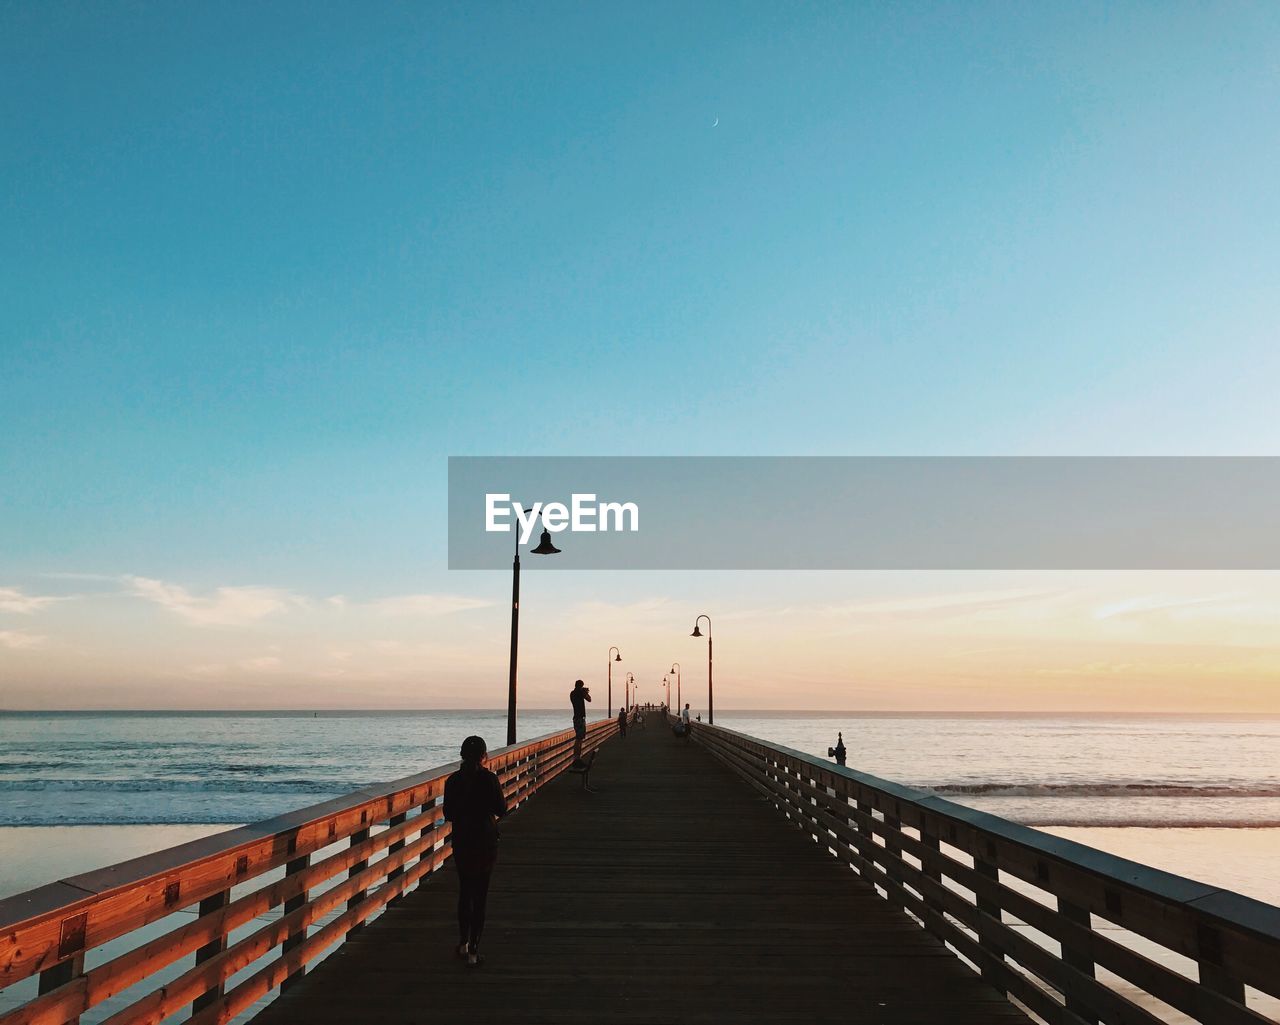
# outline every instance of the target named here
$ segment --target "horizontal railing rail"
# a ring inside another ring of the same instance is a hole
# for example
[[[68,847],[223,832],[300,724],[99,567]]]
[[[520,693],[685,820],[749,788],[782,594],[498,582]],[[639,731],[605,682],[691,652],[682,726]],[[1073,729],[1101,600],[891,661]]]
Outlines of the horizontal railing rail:
[[[0,1015],[0,1025],[64,1025],[128,990],[126,1002],[103,1020],[110,1025],[150,1025],[186,1012],[197,1025],[227,1022],[275,989],[298,979],[308,965],[450,858],[449,829],[440,808],[445,780],[458,766],[454,763],[338,798],[0,900],[0,992],[38,976],[37,992],[19,1006]],[[574,757],[572,729],[489,753],[489,767],[497,773],[512,810],[567,768]],[[590,723],[582,749],[592,751],[619,730],[615,719]],[[140,942],[86,967],[86,952],[137,933]],[[175,927],[152,937],[139,932],[184,910]]]
[[[1216,1025],[1260,1025],[1274,1021],[1255,1006],[1280,996],[1280,908],[1215,886],[1180,877],[882,779],[720,727],[698,723],[690,737],[749,782],[796,824],[952,948],[995,986],[1041,1020],[1063,1025],[1098,1022],[1151,1025],[1189,1019]]]

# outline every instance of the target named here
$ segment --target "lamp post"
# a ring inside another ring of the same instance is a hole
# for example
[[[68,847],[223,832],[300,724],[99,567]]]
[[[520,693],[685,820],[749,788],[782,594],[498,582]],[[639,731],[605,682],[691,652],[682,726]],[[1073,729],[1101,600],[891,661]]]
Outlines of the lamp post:
[[[515,531],[516,542],[513,564],[513,579],[509,673],[508,707],[507,712],[507,745],[514,745],[516,740],[517,672],[518,650],[518,627],[520,583],[519,530]],[[551,543],[550,531],[543,529],[539,545],[531,550],[531,554],[544,555],[556,554],[561,551]],[[524,510],[528,515],[533,510]]]
[[[616,646],[611,646],[608,653],[615,656],[611,659],[607,659],[608,681],[608,717],[612,718],[611,676],[612,664],[615,661],[621,662],[620,651]]]
[[[630,708],[631,704],[631,688],[634,682],[634,673],[628,672],[626,677],[625,686],[625,693],[624,708]]]
[[[668,714],[669,714],[671,705],[670,700],[670,683],[669,674],[664,676],[663,681],[666,691],[666,695],[665,697]]]
[[[680,663],[674,662],[671,671],[677,675],[677,708],[676,710],[677,716],[683,707],[681,693],[680,670]]]
[[[705,614],[700,614],[695,620],[695,628],[690,636],[697,637],[703,636],[698,625],[701,619],[706,618],[708,623],[708,630],[706,635],[708,640],[708,724],[714,724],[713,697],[713,688],[712,631],[711,618]]]

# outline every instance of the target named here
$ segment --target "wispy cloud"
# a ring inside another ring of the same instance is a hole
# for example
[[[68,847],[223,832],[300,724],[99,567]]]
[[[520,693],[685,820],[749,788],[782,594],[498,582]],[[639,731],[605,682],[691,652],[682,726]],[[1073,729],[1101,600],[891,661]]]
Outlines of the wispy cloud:
[[[448,594],[408,594],[380,599],[369,603],[366,607],[380,615],[391,617],[439,616],[475,609],[491,607],[494,603],[487,600]],[[342,608],[346,603],[334,603]]]
[[[578,602],[568,611],[573,620],[595,623],[621,621],[628,623],[649,622],[675,616],[683,617],[687,614],[684,606],[674,604],[667,596],[658,596],[620,603],[597,600]]]
[[[1163,595],[1148,595],[1133,597],[1099,606],[1094,611],[1094,618],[1099,620],[1129,615],[1134,615],[1158,612],[1168,612],[1230,601],[1239,598],[1238,594],[1229,593],[1197,597],[1183,597]]]
[[[44,572],[37,575],[45,579],[70,580],[93,582],[103,582],[118,583],[119,579],[118,575],[87,572],[70,572],[61,571],[57,572]]]
[[[43,646],[47,640],[45,636],[23,631],[0,631],[0,646],[16,650],[34,649]]]
[[[159,604],[192,625],[201,626],[229,626],[244,625],[292,610],[326,608],[339,612],[361,611],[383,617],[437,617],[494,605],[490,600],[451,594],[413,594],[395,595],[364,602],[351,600],[341,593],[314,600],[284,588],[261,586],[224,586],[201,595],[175,583],[139,576],[124,576],[125,594]]]
[[[1139,677],[1164,683],[1177,679],[1196,680],[1212,676],[1264,677],[1271,667],[1266,662],[1269,652],[1246,651],[1242,652],[1216,652],[1211,655],[1199,658],[1157,657],[1131,661],[1117,660],[1098,660],[1076,665],[1039,668],[1034,671],[1036,675],[1050,677]]]
[[[828,615],[891,615],[924,616],[960,614],[1041,600],[1058,596],[1063,592],[1038,589],[1007,589],[934,594],[905,598],[829,606],[821,610]]]
[[[143,577],[129,576],[124,579],[134,596],[150,601],[170,611],[192,625],[201,626],[231,626],[248,624],[308,604],[304,597],[282,589],[257,586],[234,586],[220,587],[206,595],[196,595],[181,586]]]
[[[28,615],[42,611],[52,604],[69,599],[64,596],[30,595],[18,588],[10,587],[0,587],[0,611]]]

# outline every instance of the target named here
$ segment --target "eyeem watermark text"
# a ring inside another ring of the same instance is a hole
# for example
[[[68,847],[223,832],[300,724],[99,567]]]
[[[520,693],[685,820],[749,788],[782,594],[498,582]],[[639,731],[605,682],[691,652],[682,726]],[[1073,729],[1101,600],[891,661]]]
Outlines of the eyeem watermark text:
[[[512,529],[513,521],[519,525],[521,545],[528,542],[539,516],[546,530],[557,533],[567,529],[573,532],[638,531],[639,506],[633,502],[598,502],[595,493],[573,493],[569,505],[559,502],[535,502],[527,512],[521,503],[512,501],[509,493],[486,493],[486,532],[508,532]]]

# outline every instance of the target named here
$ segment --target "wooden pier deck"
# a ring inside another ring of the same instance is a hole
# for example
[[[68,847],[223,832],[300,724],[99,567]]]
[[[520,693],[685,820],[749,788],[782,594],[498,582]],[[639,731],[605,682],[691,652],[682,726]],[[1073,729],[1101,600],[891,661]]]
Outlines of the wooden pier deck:
[[[653,713],[647,727],[603,745],[591,781],[596,793],[583,792],[576,777],[562,776],[506,821],[491,895],[482,966],[471,970],[454,958],[456,878],[448,865],[321,963],[254,1019],[263,1025],[334,1023],[588,1023],[844,1022],[894,1025],[1027,1022],[1023,1014],[929,934],[795,828],[788,828],[759,794],[699,746],[675,738]]]

